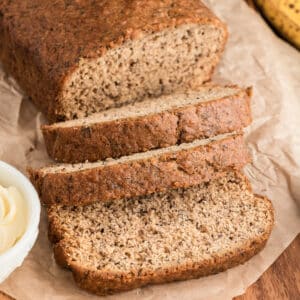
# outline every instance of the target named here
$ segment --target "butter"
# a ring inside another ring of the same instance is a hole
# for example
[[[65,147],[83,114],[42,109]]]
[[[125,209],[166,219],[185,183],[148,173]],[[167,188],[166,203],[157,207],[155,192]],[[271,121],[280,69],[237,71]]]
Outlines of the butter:
[[[21,238],[25,231],[27,226],[27,209],[25,201],[20,193],[17,188],[12,186],[5,188],[0,185],[0,254],[8,250]]]

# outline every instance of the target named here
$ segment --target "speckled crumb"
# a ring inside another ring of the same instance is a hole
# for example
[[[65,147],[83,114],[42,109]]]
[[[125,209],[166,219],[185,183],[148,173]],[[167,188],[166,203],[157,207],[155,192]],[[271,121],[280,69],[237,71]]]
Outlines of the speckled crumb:
[[[145,275],[151,283],[151,274],[176,267],[191,266],[191,270],[201,263],[225,259],[244,252],[246,259],[247,249],[252,249],[253,253],[266,242],[271,230],[273,222],[273,212],[271,203],[267,199],[254,195],[249,189],[249,184],[242,174],[230,173],[221,179],[186,189],[171,190],[166,194],[157,193],[149,196],[106,203],[99,203],[83,207],[56,206],[49,209],[50,233],[51,238],[64,254],[64,263],[70,266],[73,271],[75,265],[94,273],[96,277],[105,274],[126,274],[131,278]],[[237,262],[243,262],[243,254]],[[231,263],[227,261],[228,268]],[[216,271],[220,267],[216,265]]]

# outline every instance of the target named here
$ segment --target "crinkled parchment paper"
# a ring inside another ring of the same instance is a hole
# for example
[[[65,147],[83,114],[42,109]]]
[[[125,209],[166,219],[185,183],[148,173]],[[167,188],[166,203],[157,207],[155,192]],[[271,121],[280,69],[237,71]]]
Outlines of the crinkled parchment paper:
[[[269,197],[274,204],[276,216],[276,224],[266,248],[258,255],[245,264],[220,274],[196,280],[157,286],[152,286],[115,296],[106,297],[110,299],[229,299],[241,293],[261,275],[284,250],[300,230],[299,208],[300,204],[300,53],[274,35],[262,19],[241,0],[224,1],[212,0],[207,2],[220,17],[229,24],[230,37],[224,57],[215,75],[215,80],[221,82],[230,82],[245,86],[254,86],[254,94],[252,103],[254,122],[246,131],[246,136],[253,158],[253,164],[245,169],[251,180],[255,191]],[[15,83],[0,72],[0,159],[12,164],[24,172],[27,165],[45,164],[48,160],[39,128],[40,123],[45,121],[41,115],[27,99],[23,99]],[[45,213],[43,211],[40,226],[40,234],[36,244],[22,266],[13,273],[0,287],[4,291],[22,300],[43,299],[63,300],[92,299],[98,298],[78,289],[74,284],[70,273],[56,266],[47,237],[47,227]]]

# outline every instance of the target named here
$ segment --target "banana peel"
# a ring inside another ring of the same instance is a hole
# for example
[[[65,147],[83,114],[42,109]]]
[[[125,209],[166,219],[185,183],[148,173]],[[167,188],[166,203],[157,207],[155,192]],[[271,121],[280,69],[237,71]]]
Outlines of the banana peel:
[[[280,35],[287,40],[292,44],[300,51],[300,0],[255,0],[255,3],[261,11],[264,16],[271,24]]]

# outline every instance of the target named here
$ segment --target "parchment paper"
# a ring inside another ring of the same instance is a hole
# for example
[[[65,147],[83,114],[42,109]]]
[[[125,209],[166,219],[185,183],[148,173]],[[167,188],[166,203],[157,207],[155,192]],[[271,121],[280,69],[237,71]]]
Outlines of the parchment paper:
[[[220,274],[196,280],[157,286],[153,286],[106,298],[107,299],[148,299],[231,299],[234,295],[242,294],[249,285],[256,281],[288,245],[300,230],[299,206],[300,202],[300,53],[274,35],[262,19],[241,0],[217,1],[206,1],[220,17],[228,23],[230,31],[230,38],[221,65],[216,72],[215,80],[221,82],[230,82],[245,86],[254,86],[253,108],[254,123],[246,130],[246,136],[253,158],[253,164],[245,169],[251,180],[255,191],[271,198],[276,212],[276,224],[266,248],[258,255],[245,264]],[[41,135],[38,128],[44,120],[28,100],[23,99],[15,83],[9,78],[5,78],[3,72],[0,75],[0,159],[14,165],[24,172],[27,165],[45,164],[48,160]],[[41,217],[39,238],[33,250],[20,268],[13,273],[0,287],[4,291],[22,300],[49,299],[57,300],[62,299],[99,299],[80,290],[74,284],[70,273],[56,266],[47,237],[46,219],[44,210]]]

